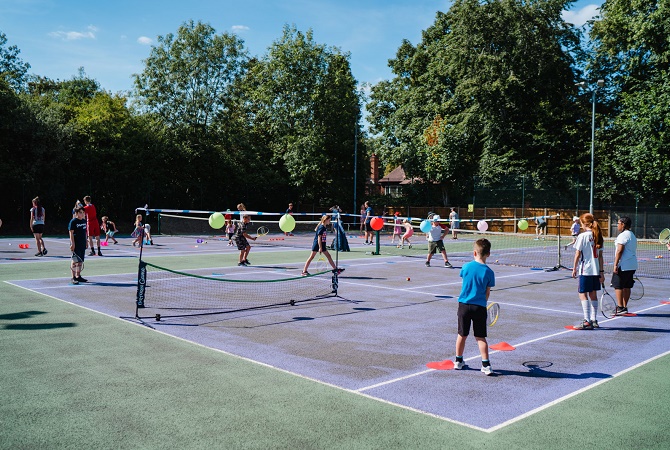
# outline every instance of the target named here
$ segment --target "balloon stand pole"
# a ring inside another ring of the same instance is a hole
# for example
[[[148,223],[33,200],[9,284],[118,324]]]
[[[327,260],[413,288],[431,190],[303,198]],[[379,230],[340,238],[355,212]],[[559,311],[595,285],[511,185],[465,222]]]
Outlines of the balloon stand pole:
[[[375,251],[371,254],[376,255],[380,255],[380,230],[376,230],[375,233],[376,240],[375,245]]]

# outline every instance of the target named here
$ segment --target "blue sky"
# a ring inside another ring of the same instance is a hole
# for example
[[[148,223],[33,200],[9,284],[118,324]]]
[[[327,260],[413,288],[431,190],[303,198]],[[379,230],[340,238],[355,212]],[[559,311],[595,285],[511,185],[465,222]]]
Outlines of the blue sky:
[[[359,83],[374,83],[392,76],[386,62],[393,57],[402,40],[407,39],[414,45],[420,41],[422,31],[432,24],[437,10],[447,11],[451,2],[444,0],[329,0],[325,1],[283,0],[195,0],[187,1],[165,0],[116,0],[106,1],[86,0],[0,0],[0,29],[7,37],[9,45],[15,45],[21,50],[20,58],[31,65],[31,73],[59,80],[71,79],[82,66],[88,76],[97,80],[103,89],[113,92],[131,90],[133,73],[140,73],[157,36],[175,32],[182,23],[190,19],[207,22],[219,32],[233,32],[243,39],[250,55],[263,56],[271,43],[280,37],[284,24],[294,24],[301,32],[312,28],[316,43],[337,47],[349,53],[353,74]],[[580,25],[595,15],[601,3],[580,0],[563,14],[567,21]]]

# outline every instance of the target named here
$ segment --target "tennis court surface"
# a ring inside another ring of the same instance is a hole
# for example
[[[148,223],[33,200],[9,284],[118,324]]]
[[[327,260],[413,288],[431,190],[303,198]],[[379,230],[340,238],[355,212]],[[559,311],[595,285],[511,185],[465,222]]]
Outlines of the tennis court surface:
[[[137,272],[86,275],[90,283],[74,286],[69,284],[68,276],[7,281],[13,285],[125,320],[129,326],[141,326],[353,393],[486,432],[495,431],[670,353],[670,335],[667,279],[643,278],[645,297],[629,304],[630,316],[599,320],[600,329],[583,331],[566,329],[580,321],[581,312],[576,293],[576,282],[565,269],[550,271],[492,263],[497,283],[490,298],[501,305],[501,318],[489,331],[489,345],[503,344],[507,351],[492,351],[491,360],[496,376],[487,377],[480,373],[480,359],[473,337],[468,338],[465,354],[466,368],[462,371],[429,369],[426,364],[454,358],[457,299],[460,288],[459,268],[470,259],[466,254],[455,254],[450,259],[455,269],[444,268],[439,254],[427,268],[422,258],[370,255],[370,249],[354,238],[351,252],[339,253],[339,264],[347,270],[338,279],[338,294],[295,304],[229,313],[170,317],[135,319]],[[146,260],[202,275],[203,289],[185,289],[178,284],[160,288],[174,291],[187,302],[210,301],[207,286],[217,278],[253,280],[299,275],[308,251],[257,246],[252,250],[250,267],[237,267],[234,262],[236,252],[223,241],[196,242],[182,238],[157,238],[156,246],[145,248]],[[248,283],[248,296],[284,296],[288,294]],[[107,252],[110,258],[136,258],[136,249],[118,245]],[[56,264],[67,265],[67,252],[54,244],[50,250]],[[13,261],[34,262],[28,256]]]

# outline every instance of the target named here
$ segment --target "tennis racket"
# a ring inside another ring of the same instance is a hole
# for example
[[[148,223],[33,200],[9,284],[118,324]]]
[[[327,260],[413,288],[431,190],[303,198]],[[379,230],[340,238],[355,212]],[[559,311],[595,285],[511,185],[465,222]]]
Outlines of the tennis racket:
[[[659,235],[659,239],[660,243],[665,244],[666,244],[670,243],[670,228],[666,228],[660,232]]]
[[[644,287],[642,283],[639,279],[638,277],[634,277],[634,284],[632,288],[631,289],[630,300],[639,300],[643,297],[644,293]]]
[[[73,268],[76,265],[80,265],[80,271],[83,271],[84,269],[84,262],[74,251],[72,254],[71,260],[71,264]]]
[[[616,302],[614,298],[607,291],[604,284],[602,284],[603,291],[600,297],[599,302],[599,308],[604,317],[609,319],[614,317],[616,313]]]
[[[328,262],[326,258],[323,254],[324,253],[319,253],[319,258],[316,260],[315,265],[315,269],[317,273],[319,273],[326,272],[329,268],[330,267]]]
[[[265,226],[262,226],[257,229],[257,237],[261,237],[266,236],[269,232],[269,228]]]
[[[487,326],[491,326],[495,325],[498,320],[500,308],[498,303],[493,302],[489,302],[487,306]]]

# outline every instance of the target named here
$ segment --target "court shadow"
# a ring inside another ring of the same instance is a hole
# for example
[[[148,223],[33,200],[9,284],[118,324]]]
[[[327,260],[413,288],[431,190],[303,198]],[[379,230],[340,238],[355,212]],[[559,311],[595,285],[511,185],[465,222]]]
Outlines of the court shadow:
[[[11,320],[26,319],[37,315],[46,314],[46,312],[40,311],[23,311],[25,312],[12,313],[8,314],[0,315],[0,320]]]
[[[101,282],[89,281],[85,284],[97,286],[118,287],[137,287],[137,283],[121,283]]]
[[[501,376],[514,376],[536,378],[569,379],[573,379],[577,380],[584,379],[603,379],[612,378],[611,374],[595,372],[575,373],[565,373],[548,371],[540,368],[530,370],[522,371],[507,370],[503,369],[499,370],[494,368],[495,373]]]
[[[664,333],[670,333],[670,329],[649,328],[637,327],[618,327],[602,326],[602,324],[598,330],[609,331],[630,331],[639,332]]]
[[[13,324],[5,325],[2,329],[9,330],[24,330],[28,331],[39,330],[43,330],[63,328],[69,328],[77,326],[75,323],[55,323],[53,324]]]

